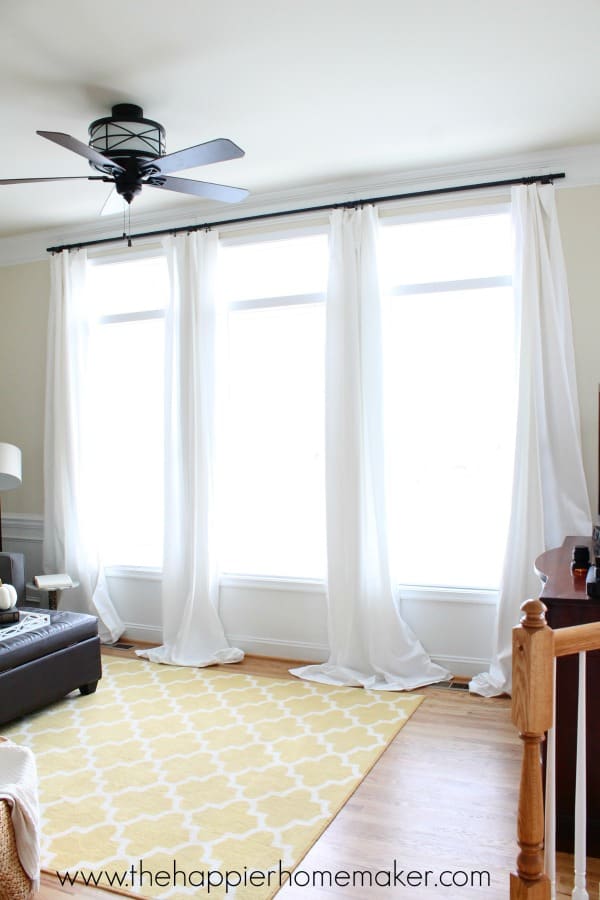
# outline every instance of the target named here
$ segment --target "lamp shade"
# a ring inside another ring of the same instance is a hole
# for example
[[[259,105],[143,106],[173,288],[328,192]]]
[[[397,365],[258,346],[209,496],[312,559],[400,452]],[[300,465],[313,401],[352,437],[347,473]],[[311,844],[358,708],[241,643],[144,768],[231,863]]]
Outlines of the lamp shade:
[[[0,491],[5,491],[14,489],[20,486],[22,479],[22,461],[21,450],[17,447],[11,444],[5,443],[0,443]]]

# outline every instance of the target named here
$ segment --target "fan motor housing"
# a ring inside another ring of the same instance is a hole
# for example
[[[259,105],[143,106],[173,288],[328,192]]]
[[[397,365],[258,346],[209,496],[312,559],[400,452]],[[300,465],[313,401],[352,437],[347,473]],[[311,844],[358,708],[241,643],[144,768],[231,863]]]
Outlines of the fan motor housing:
[[[166,151],[165,130],[160,123],[143,117],[143,108],[133,104],[124,103],[112,106],[112,115],[93,121],[89,127],[89,146],[103,155],[121,165],[125,166],[126,161],[138,161],[143,164],[164,155]],[[105,168],[90,162],[91,167],[105,173]]]

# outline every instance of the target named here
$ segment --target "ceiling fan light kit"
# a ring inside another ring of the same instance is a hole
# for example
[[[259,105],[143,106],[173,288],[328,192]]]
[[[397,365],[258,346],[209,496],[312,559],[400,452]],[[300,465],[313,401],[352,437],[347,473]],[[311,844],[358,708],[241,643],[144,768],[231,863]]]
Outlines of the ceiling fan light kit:
[[[38,131],[37,134],[89,160],[91,167],[102,174],[97,176],[71,176],[114,183],[116,191],[129,205],[146,185],[148,186],[234,204],[246,198],[249,192],[245,189],[184,178],[174,178],[168,173],[241,157],[245,152],[230,140],[220,138],[166,155],[165,130],[160,123],[144,117],[142,108],[134,104],[124,103],[112,106],[112,115],[95,120],[89,127],[89,143],[85,144],[72,136],[61,132]],[[72,179],[51,178],[0,179],[0,185]]]
[[[103,155],[115,161],[133,158],[137,160],[147,159],[149,161],[165,155],[166,149],[165,144],[166,138],[165,129],[157,122],[143,117],[143,108],[133,104],[119,104],[112,107],[112,116],[95,120],[89,127],[89,146]],[[90,161],[90,165],[98,170],[103,171],[99,165]]]

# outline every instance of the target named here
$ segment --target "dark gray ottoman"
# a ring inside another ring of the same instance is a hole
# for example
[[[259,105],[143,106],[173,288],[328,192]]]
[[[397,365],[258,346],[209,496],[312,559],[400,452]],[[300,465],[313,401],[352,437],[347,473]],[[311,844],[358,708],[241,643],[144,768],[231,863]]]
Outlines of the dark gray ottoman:
[[[4,639],[0,630],[0,725],[41,708],[61,698],[78,688],[82,694],[93,693],[102,674],[99,640],[97,630],[97,620],[94,616],[66,611],[44,611],[50,616],[50,623],[29,632]],[[39,610],[20,607],[22,612],[39,612]]]

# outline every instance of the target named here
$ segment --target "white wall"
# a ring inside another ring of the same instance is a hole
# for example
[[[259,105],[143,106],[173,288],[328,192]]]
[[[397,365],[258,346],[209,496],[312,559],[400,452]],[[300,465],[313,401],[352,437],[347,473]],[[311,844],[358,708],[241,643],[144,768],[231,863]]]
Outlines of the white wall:
[[[47,322],[48,262],[44,261],[0,267],[0,440],[17,443],[24,451],[24,480],[22,488],[2,496],[7,548],[25,550],[30,578],[41,566],[41,516],[43,505],[42,461],[45,336]],[[597,394],[600,378],[600,302],[598,298],[600,277],[600,186],[563,188],[558,191],[558,205],[571,295],[586,474],[593,506],[596,510],[598,475],[597,431],[598,427]],[[249,652],[295,659],[322,660],[327,654],[326,608],[323,592],[314,587],[308,590],[282,585],[277,588],[260,582],[241,584],[229,579],[221,590],[221,611],[229,639]],[[431,595],[426,599],[405,598],[402,603],[403,614],[434,658],[459,674],[473,675],[486,667],[491,653],[495,605],[470,602],[467,596],[460,603]],[[110,576],[111,591],[131,637],[160,642],[160,582],[157,576],[132,577],[124,574]],[[445,511],[445,523],[452,528],[452,511]]]

